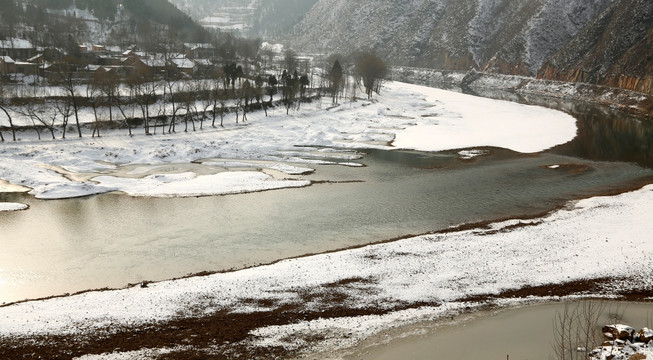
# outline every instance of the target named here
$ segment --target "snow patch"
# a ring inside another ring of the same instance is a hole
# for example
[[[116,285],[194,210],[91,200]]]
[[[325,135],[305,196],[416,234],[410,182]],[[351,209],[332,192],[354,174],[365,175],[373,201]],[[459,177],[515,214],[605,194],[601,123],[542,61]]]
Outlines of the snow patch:
[[[92,179],[105,188],[124,192],[132,196],[167,197],[185,197],[232,194],[295,187],[302,187],[310,185],[310,180],[275,180],[267,174],[251,171],[236,171],[234,172],[224,172],[212,175],[204,175],[200,176],[191,172],[176,174],[159,174],[151,175],[141,179],[123,178],[108,176],[100,176]]]
[[[426,151],[438,151],[485,146],[501,147],[524,153],[536,153],[567,142],[575,138],[577,130],[575,118],[562,112],[545,108],[475,97],[463,94],[436,89],[415,88],[426,96],[426,101],[432,103],[441,103],[444,110],[442,115],[438,117],[438,125],[414,125],[398,133],[393,145],[397,147]]]
[[[24,204],[18,203],[0,202],[0,212],[18,211],[27,209],[29,206]]]

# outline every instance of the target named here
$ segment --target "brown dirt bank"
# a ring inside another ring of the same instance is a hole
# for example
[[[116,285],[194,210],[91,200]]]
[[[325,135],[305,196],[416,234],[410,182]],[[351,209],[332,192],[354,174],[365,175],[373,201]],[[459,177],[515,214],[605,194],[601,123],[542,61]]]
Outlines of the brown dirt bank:
[[[311,320],[369,315],[380,315],[401,310],[430,306],[438,307],[439,303],[410,303],[387,309],[381,307],[360,309],[347,306],[347,294],[340,290],[353,282],[370,281],[365,279],[352,279],[324,286],[322,290],[304,294],[305,298],[313,303],[318,302],[320,310],[308,309],[301,303],[280,305],[276,308],[274,303],[258,304],[265,307],[274,307],[273,310],[243,314],[224,310],[205,316],[177,319],[171,321],[126,328],[108,328],[104,331],[75,336],[47,335],[35,335],[28,338],[18,337],[0,337],[0,357],[4,359],[69,359],[87,354],[99,354],[117,351],[123,352],[144,349],[168,348],[174,350],[165,354],[153,355],[154,359],[271,359],[286,358],[299,355],[303,350],[289,350],[273,346],[253,346],[250,331],[260,327],[290,324]],[[498,294],[478,295],[457,300],[461,302],[479,302],[485,310],[493,308],[492,300],[510,298],[541,297],[579,295],[590,297],[616,296],[623,300],[644,302],[653,300],[653,289],[633,287],[627,291],[615,284],[623,284],[624,279],[601,278],[581,280],[558,284],[548,284],[507,290]],[[311,342],[321,340],[317,334],[311,338],[305,338],[306,350],[310,350]]]

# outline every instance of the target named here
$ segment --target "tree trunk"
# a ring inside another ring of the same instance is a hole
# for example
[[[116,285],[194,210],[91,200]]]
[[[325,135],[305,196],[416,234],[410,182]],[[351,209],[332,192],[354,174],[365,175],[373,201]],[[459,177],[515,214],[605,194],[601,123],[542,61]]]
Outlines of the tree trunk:
[[[81,139],[82,136],[81,127],[79,120],[77,103],[76,102],[75,97],[72,97],[72,103],[74,111],[77,129],[78,131],[78,135]]]
[[[95,136],[96,132],[98,133],[98,137],[99,137],[98,120],[97,114],[97,110],[95,105],[93,105],[94,117],[95,120],[93,128],[92,137],[93,139]]]
[[[13,141],[16,141],[16,134],[12,119],[8,112],[7,111],[4,107],[0,106],[0,108],[6,115],[11,128]],[[4,139],[2,136],[2,141],[4,141]],[[1,137],[1,133],[0,135]]]

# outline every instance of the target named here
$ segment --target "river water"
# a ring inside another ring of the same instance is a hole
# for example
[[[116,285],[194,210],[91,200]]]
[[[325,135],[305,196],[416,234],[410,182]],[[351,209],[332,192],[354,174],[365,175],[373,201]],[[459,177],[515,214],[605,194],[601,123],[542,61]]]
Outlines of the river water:
[[[556,350],[560,350],[560,337],[553,334],[561,330],[558,319],[567,311],[571,313],[575,311],[580,315],[585,315],[582,309],[593,306],[601,310],[596,322],[591,327],[592,332],[600,334],[602,326],[610,324],[626,324],[633,327],[637,332],[640,328],[653,326],[653,305],[649,303],[605,302],[594,301],[592,306],[587,302],[542,304],[494,311],[465,314],[448,321],[418,324],[386,332],[368,339],[354,349],[349,349],[346,356],[342,354],[344,359],[372,360],[416,360],[437,358],[438,360],[489,359],[545,360],[556,359]],[[579,359],[584,358],[585,353],[577,349],[583,345],[580,337],[571,339],[572,347],[568,350]]]
[[[465,223],[493,220],[507,217],[536,215],[562,205],[568,200],[600,194],[653,182],[653,131],[650,125],[603,107],[569,102],[546,102],[541,104],[563,109],[578,117],[579,136],[573,141],[537,155],[523,155],[502,149],[487,149],[490,154],[471,161],[461,160],[456,152],[426,153],[403,151],[362,150],[366,155],[359,160],[365,167],[317,166],[315,173],[298,177],[317,181],[314,185],[304,188],[215,197],[159,199],[135,198],[120,194],[108,194],[78,199],[41,201],[24,194],[0,194],[0,200],[30,204],[29,211],[0,213],[0,303],[74,292],[91,288],[120,287],[145,280],[162,280],[204,271],[218,271],[266,263],[285,258],[340,249],[415,234],[426,233]],[[532,98],[515,100],[536,103]]]

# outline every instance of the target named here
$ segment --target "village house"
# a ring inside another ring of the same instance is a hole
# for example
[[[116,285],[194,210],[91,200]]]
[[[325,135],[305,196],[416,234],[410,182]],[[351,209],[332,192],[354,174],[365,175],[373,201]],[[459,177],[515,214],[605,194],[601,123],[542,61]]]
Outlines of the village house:
[[[185,43],[184,46],[186,55],[192,59],[207,58],[211,58],[215,57],[216,53],[216,49],[212,44],[206,43]]]
[[[163,55],[161,54],[148,54],[140,52],[136,52],[130,51],[124,59],[122,65],[133,68],[138,71],[150,71],[154,73],[159,73],[165,71],[168,64]],[[124,56],[127,52],[123,53]]]
[[[15,61],[12,58],[8,56],[0,56],[0,75],[6,75],[10,74],[15,73],[16,69]]]
[[[0,40],[0,56],[8,56],[17,61],[20,60],[25,60],[34,56],[37,55],[37,50],[35,46],[28,40],[16,38],[9,38],[5,40]]]
[[[211,61],[207,59],[195,59],[191,60],[196,64],[196,73],[203,75],[208,75],[215,67]]]
[[[193,75],[196,72],[197,68],[197,64],[189,59],[184,57],[180,58],[174,58],[169,61],[180,71],[184,73],[189,75]]]
[[[15,72],[20,74],[29,75],[38,75],[39,73],[39,64],[35,63],[27,62],[16,62],[15,67]]]

